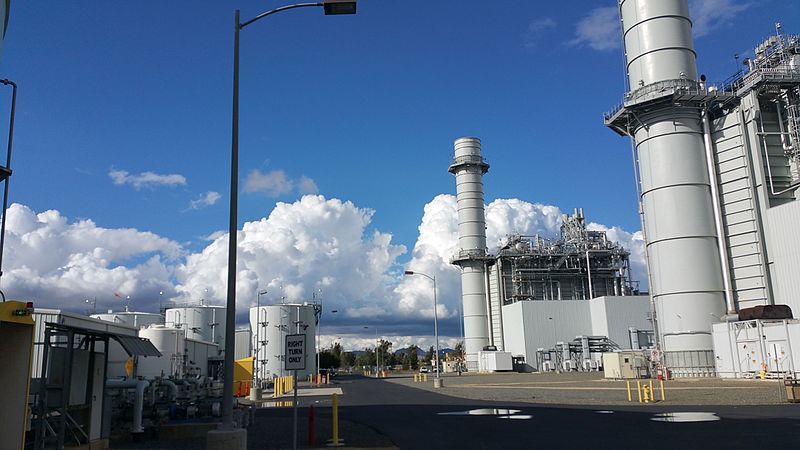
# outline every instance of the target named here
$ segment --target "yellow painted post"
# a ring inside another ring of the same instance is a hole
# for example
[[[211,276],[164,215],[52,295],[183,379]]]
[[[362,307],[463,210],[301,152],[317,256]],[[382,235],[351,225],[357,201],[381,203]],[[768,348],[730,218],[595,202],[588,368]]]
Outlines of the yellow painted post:
[[[643,391],[644,403],[649,403],[650,401],[650,391],[648,386],[646,384],[643,388]]]
[[[658,380],[660,381],[660,385],[661,401],[664,401],[665,399],[665,394],[664,383],[663,378],[662,380]]]
[[[339,446],[339,439],[338,416],[338,401],[337,394],[333,392],[332,397],[332,430],[333,434],[332,439],[332,446]]]
[[[649,391],[651,398],[651,400],[655,401],[655,392],[653,388],[652,378],[649,381]]]
[[[325,381],[325,385],[330,384],[330,374],[326,374]]]
[[[629,402],[633,400],[632,399],[631,385],[629,380],[626,380],[627,393]]]
[[[641,384],[640,380],[637,380],[637,390],[638,402],[641,403],[642,403],[642,399]]]

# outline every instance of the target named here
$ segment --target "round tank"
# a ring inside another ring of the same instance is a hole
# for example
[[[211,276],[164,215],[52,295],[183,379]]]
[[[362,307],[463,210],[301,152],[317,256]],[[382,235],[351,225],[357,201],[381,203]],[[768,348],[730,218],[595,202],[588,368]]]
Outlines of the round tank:
[[[110,311],[107,313],[90,315],[92,318],[96,318],[104,321],[131,326],[137,329],[147,327],[154,324],[164,324],[164,316],[160,314],[155,313],[122,311],[118,312],[114,312]]]
[[[222,306],[199,305],[189,307],[171,308],[166,310],[165,324],[169,327],[179,328],[185,331],[186,338],[191,339],[214,343],[218,344],[220,349],[225,349],[225,340],[226,308]]]
[[[693,45],[687,0],[622,0],[619,5],[621,14],[630,90],[635,91],[638,87],[661,81],[682,79],[696,80],[696,55]]]
[[[704,376],[713,371],[711,324],[726,312],[719,248],[716,232],[700,110],[669,102],[647,107],[640,106],[632,134],[636,144],[641,185],[641,202],[648,267],[651,279],[650,291],[654,302],[661,348],[664,352],[663,362],[678,376]],[[696,79],[696,56],[693,47],[687,0],[621,0],[620,8],[630,89],[634,92],[641,88],[642,95],[660,90],[660,82],[691,85]]]
[[[160,377],[183,377],[185,370],[185,330],[159,325],[154,325],[140,330],[139,336],[150,340],[163,356],[159,357],[139,357],[137,371],[138,376],[147,378]]]
[[[298,377],[302,379],[316,372],[316,323],[314,305],[289,304],[257,306],[250,309],[250,324],[253,335],[253,354],[255,358],[256,376],[261,380],[268,380],[274,377],[292,374],[284,369],[285,347],[285,337],[290,334],[306,334],[306,366],[305,370],[298,371]]]

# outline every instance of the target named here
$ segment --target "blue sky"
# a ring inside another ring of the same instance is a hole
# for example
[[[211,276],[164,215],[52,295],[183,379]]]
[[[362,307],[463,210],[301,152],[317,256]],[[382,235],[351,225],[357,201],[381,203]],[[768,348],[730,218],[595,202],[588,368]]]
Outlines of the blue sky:
[[[494,2],[463,0],[398,2],[361,0],[357,16],[324,17],[320,8],[299,9],[268,18],[241,31],[240,225],[267,217],[278,202],[294,203],[305,193],[316,193],[374,211],[363,233],[382,232],[407,250],[388,263],[387,277],[414,258],[425,207],[439,194],[455,193],[453,177],[446,171],[455,137],[480,136],[491,169],[485,180],[486,200],[517,199],[562,208],[584,207],[591,221],[633,232],[639,229],[629,143],[603,127],[602,113],[620,101],[624,88],[623,60],[616,33],[608,34],[602,8],[614,7],[615,1],[573,1],[568,4],[517,0]],[[124,1],[13,2],[0,70],[20,86],[10,199],[37,213],[55,209],[70,223],[89,218],[96,227],[112,230],[132,228],[178,243],[174,265],[210,246],[208,236],[227,227],[229,169],[233,10],[240,7],[244,19],[284,3],[272,1],[215,1],[128,2]],[[700,70],[711,80],[724,80],[735,70],[733,53],[745,54],[781,20],[784,32],[800,33],[800,6],[794,1],[693,0]],[[130,251],[110,260],[108,267],[132,267],[150,259],[152,252]],[[320,280],[306,280],[306,296]],[[176,285],[174,272],[161,281]],[[153,282],[147,292],[164,288]]]

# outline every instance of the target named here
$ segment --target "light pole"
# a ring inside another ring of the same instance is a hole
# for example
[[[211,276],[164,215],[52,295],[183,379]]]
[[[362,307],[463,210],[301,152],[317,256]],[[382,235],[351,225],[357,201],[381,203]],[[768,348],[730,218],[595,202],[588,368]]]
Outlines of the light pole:
[[[320,353],[321,351],[320,346],[321,324],[321,319],[323,311],[323,305],[321,292],[322,292],[321,288],[316,291],[312,293],[312,304],[316,297],[316,293],[319,292],[320,293],[319,298],[319,316],[317,324],[316,340],[317,354],[317,365],[317,380],[319,380],[320,374]]]
[[[222,409],[222,429],[226,431],[233,430],[232,412],[233,408],[233,367],[235,331],[236,297],[236,268],[238,217],[238,147],[239,131],[238,127],[239,103],[239,36],[242,29],[251,24],[270,15],[287,10],[304,7],[323,7],[326,15],[355,14],[356,10],[356,2],[344,0],[324,0],[323,2],[303,3],[284,6],[264,12],[245,22],[240,22],[240,10],[235,11],[233,62],[232,126],[230,197],[229,234],[227,288],[226,315],[226,338],[224,368],[224,383]]]
[[[376,366],[376,375],[377,377],[377,372],[380,366],[380,351],[378,339],[378,331],[377,327],[378,326],[374,327],[375,331],[376,347],[375,345]],[[362,328],[366,329],[369,329],[369,326],[365,326]]]
[[[253,349],[254,359],[253,363],[254,373],[254,379],[253,386],[251,390],[251,400],[260,400],[261,393],[260,374],[260,366],[259,368],[260,361],[259,356],[261,340],[260,337],[260,331],[262,327],[260,303],[260,297],[268,293],[268,290],[264,289],[259,291],[257,294],[256,325],[256,329],[255,340],[256,344]]]
[[[436,349],[435,360],[435,372],[434,387],[439,388],[443,386],[440,374],[441,369],[439,363],[439,351],[438,316],[436,278],[423,273],[406,270],[403,274],[408,275],[420,275],[427,278],[433,282],[434,316],[435,344]]]

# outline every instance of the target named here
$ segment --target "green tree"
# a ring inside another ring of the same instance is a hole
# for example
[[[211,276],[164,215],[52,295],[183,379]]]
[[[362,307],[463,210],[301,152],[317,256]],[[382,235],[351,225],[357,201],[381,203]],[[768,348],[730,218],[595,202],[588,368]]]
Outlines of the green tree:
[[[433,346],[432,345],[426,353],[424,358],[424,362],[429,365],[434,358],[435,351]]]
[[[413,370],[417,370],[419,366],[418,355],[418,346],[412,344],[407,348],[406,353],[408,360],[409,367]]]
[[[455,355],[454,355],[457,360],[459,361],[463,361],[465,356],[465,351],[464,342],[460,341],[455,347],[454,351]]]
[[[320,352],[320,368],[336,368],[340,367],[340,357],[332,352],[329,348]]]
[[[375,364],[376,358],[375,359],[376,354],[372,348],[366,348],[363,353],[355,358],[355,366],[361,369],[365,366],[371,367]]]
[[[378,341],[378,355],[375,355],[380,357],[380,364],[384,367],[388,367],[391,363],[390,356],[392,346],[392,342],[382,339]]]

